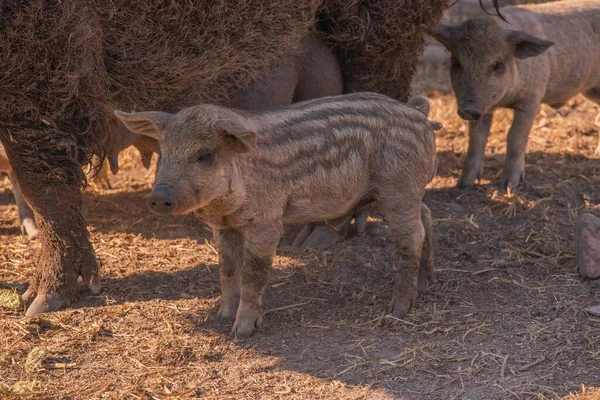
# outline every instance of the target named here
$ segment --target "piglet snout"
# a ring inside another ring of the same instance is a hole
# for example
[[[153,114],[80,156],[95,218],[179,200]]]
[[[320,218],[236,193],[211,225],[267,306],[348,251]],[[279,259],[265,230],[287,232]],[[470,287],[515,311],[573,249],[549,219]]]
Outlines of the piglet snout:
[[[151,195],[147,200],[147,204],[151,211],[157,213],[166,214],[170,214],[177,206],[177,201],[171,189],[167,187],[163,186],[159,186],[154,188]]]

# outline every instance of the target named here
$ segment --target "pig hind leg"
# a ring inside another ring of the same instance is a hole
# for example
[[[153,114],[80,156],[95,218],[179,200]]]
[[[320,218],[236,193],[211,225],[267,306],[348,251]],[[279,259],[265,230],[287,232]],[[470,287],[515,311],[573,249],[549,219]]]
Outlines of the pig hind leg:
[[[21,233],[30,237],[34,237],[38,235],[38,231],[37,226],[35,220],[33,211],[26,201],[20,188],[18,181],[17,181],[15,173],[11,171],[10,174],[10,178],[12,185],[15,198],[17,205],[19,216]]]
[[[591,89],[583,93],[584,97],[597,105],[600,105],[600,87],[596,87],[596,88]],[[598,145],[594,153],[595,158],[596,157],[600,157],[600,134],[599,136]],[[596,119],[596,120],[600,119],[600,113],[599,113]]]
[[[393,293],[390,312],[395,317],[402,318],[407,314],[416,301],[418,293],[418,282],[421,269],[423,274],[428,275],[429,271],[428,261],[422,263],[422,253],[426,238],[426,231],[421,216],[421,202],[417,200],[412,202],[405,198],[400,198],[396,195],[378,198],[378,203],[395,237],[398,255]],[[429,247],[425,245],[426,251],[430,251]],[[413,203],[412,207],[406,205]]]

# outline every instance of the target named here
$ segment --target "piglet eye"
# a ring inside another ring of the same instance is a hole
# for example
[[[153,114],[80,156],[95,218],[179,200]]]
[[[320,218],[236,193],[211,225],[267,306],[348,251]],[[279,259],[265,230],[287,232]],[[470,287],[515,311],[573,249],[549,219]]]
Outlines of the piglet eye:
[[[203,165],[207,166],[211,164],[213,159],[213,153],[210,151],[200,151],[197,157],[197,162]]]
[[[500,73],[503,72],[504,68],[504,63],[501,61],[497,61],[493,64],[492,65],[492,71],[496,73]]]

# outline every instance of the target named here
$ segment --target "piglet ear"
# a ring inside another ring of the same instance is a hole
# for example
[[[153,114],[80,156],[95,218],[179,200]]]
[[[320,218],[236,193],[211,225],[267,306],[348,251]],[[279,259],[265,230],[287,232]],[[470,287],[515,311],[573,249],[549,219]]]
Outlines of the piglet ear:
[[[515,46],[515,56],[519,59],[523,59],[536,56],[543,53],[555,43],[535,36],[534,36],[522,31],[509,30],[505,35],[507,42]]]
[[[411,107],[416,109],[422,113],[427,117],[428,116],[430,111],[430,107],[429,100],[423,96],[418,96],[411,98],[407,103],[407,105]]]
[[[434,27],[435,28],[426,29],[425,32],[429,34],[443,45],[448,51],[452,51],[453,43],[453,37],[454,27],[447,25],[441,24]]]
[[[159,141],[163,139],[163,134],[165,127],[172,117],[174,115],[163,112],[145,112],[127,113],[116,109],[113,114],[132,132],[139,135],[147,136]]]
[[[238,153],[245,153],[258,150],[256,127],[242,121],[226,120],[220,120],[215,123],[215,130],[221,135],[223,135],[231,146],[232,150]]]

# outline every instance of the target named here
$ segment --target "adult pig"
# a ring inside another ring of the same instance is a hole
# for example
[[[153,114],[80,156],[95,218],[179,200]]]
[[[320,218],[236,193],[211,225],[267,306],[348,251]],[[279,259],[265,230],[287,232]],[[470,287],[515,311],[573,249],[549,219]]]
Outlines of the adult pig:
[[[534,119],[542,103],[558,108],[580,93],[596,103],[600,103],[600,2],[593,0],[566,0],[551,3],[501,8],[501,12],[509,22],[503,22],[499,18],[484,16],[473,18],[457,26],[438,25],[431,33],[451,52],[451,80],[457,98],[459,115],[470,122],[468,150],[463,172],[457,186],[469,189],[481,175],[483,168],[483,157],[494,110],[500,107],[513,108],[514,119],[508,135],[505,165],[501,180],[501,186],[515,188],[524,176],[525,156],[527,141]]]
[[[36,224],[33,211],[26,201],[21,190],[18,182],[7,157],[4,147],[0,143],[0,172],[7,172],[11,181],[19,216],[21,233],[30,237],[35,237],[38,233],[37,225]]]
[[[152,211],[165,214],[184,214],[192,211],[212,228],[219,248],[222,294],[219,316],[227,321],[235,316],[233,333],[240,338],[249,336],[262,319],[262,297],[284,223],[306,223],[344,217],[359,205],[376,200],[395,234],[399,258],[391,309],[394,316],[403,317],[417,299],[419,276],[429,275],[431,258],[431,229],[429,212],[422,201],[426,186],[434,176],[436,163],[435,143],[432,125],[427,119],[428,103],[420,97],[413,101],[414,108],[383,95],[371,93],[357,93],[312,100],[266,111],[248,111],[212,105],[198,105],[173,114],[163,112],[115,113],[130,131],[159,140],[161,156],[152,193],[147,202]]]

